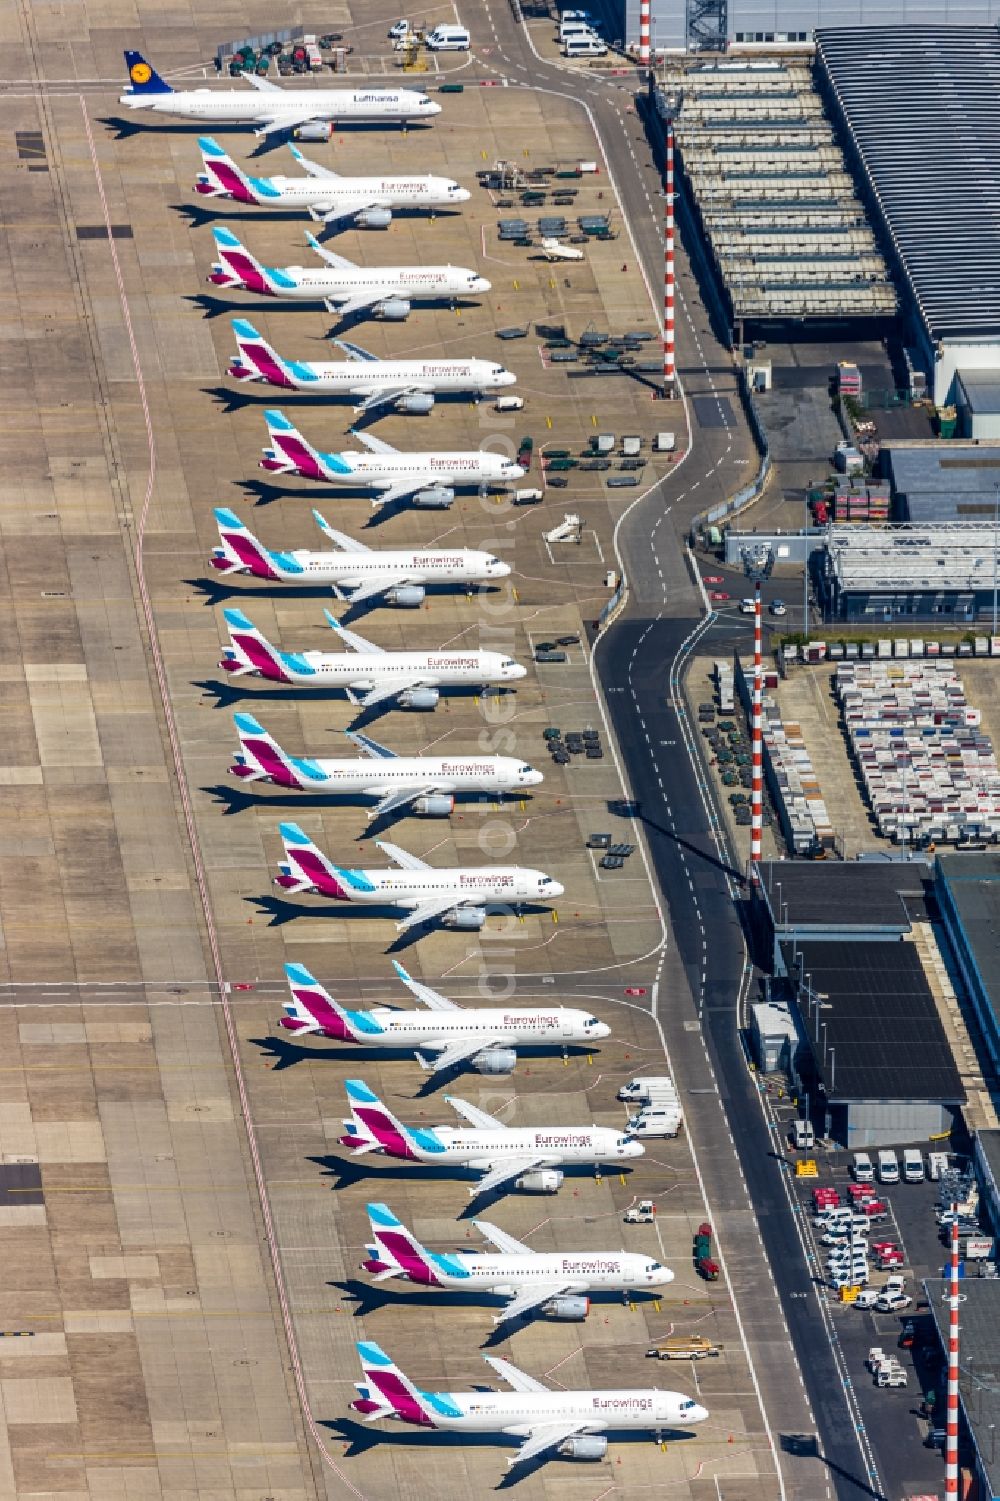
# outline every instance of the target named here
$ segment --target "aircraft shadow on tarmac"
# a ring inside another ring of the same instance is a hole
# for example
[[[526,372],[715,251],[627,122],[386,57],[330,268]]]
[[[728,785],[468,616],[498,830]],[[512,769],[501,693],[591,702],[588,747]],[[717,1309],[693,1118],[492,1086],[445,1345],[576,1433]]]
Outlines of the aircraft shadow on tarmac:
[[[260,679],[254,678],[247,680],[235,677],[222,680],[217,679],[195,680],[192,685],[205,695],[214,697],[216,709],[226,709],[245,701],[255,704],[287,704],[298,700],[300,696],[312,702],[342,703],[348,701],[343,686],[324,689],[306,687],[293,684],[277,684],[271,689],[259,687]],[[357,732],[383,718],[395,708],[395,702],[386,700],[367,709],[359,708],[347,729]],[[464,689],[460,686],[441,689],[441,701],[445,706],[451,699],[484,697],[472,688]],[[240,686],[242,681],[247,681],[247,687]],[[499,696],[507,696],[501,688]]]
[[[321,907],[298,905],[279,896],[267,894],[244,899],[257,909],[259,915],[270,917],[269,927],[281,927],[297,919],[323,917],[333,919],[374,920],[398,919],[401,909],[390,905],[380,906],[360,906],[350,903]],[[441,925],[436,918],[403,931],[386,947],[385,953],[390,955],[399,953],[411,947],[430,932],[438,929]],[[519,914],[528,916],[548,913],[550,908],[536,904],[524,903],[518,907]],[[501,910],[508,913],[510,907],[499,903],[486,903],[487,911]]]
[[[153,132],[166,135],[191,136],[200,136],[205,134],[210,122],[200,121],[176,121],[168,122],[154,114],[144,111],[138,111],[135,115],[99,117],[97,122],[116,132],[115,140],[119,141],[131,138],[142,133]]]
[[[236,781],[201,787],[200,791],[214,799],[226,817],[254,808],[295,811],[304,808],[337,810],[364,806],[356,796],[339,793],[324,794],[301,791],[280,791],[270,786],[258,791],[253,790],[255,785]],[[407,808],[398,808],[372,818],[357,836],[358,843],[379,837],[407,818]],[[477,809],[484,816],[495,810],[496,798],[477,800],[471,797],[463,804],[456,796],[456,805],[474,813]]]
[[[250,607],[257,598],[266,599],[294,600],[319,599],[329,602],[332,588],[327,584],[292,585],[279,583],[271,584],[264,580],[251,579],[237,573],[226,575],[221,573],[212,577],[185,579],[184,583],[202,596],[206,605],[213,608],[233,599],[238,600]]]

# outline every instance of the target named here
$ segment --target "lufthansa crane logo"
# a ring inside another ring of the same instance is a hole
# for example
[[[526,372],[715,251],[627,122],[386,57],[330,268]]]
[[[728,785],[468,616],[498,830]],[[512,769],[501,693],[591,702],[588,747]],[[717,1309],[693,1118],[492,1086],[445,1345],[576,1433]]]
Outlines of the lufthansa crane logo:
[[[145,62],[137,62],[131,66],[130,73],[130,78],[133,83],[141,85],[147,83],[150,79],[152,75],[152,68]]]

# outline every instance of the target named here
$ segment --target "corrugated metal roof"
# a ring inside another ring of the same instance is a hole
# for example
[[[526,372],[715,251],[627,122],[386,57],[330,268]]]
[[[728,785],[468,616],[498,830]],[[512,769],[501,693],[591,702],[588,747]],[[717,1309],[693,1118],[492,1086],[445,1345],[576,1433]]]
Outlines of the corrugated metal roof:
[[[1000,338],[1000,44],[1000,33],[995,27],[869,26],[817,30],[817,60],[840,110],[905,275],[932,339]]]

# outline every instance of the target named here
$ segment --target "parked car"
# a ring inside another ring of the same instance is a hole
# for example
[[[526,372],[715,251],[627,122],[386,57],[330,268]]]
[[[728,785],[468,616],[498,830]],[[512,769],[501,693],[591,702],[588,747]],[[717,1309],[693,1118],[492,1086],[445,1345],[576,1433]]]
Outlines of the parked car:
[[[883,1294],[876,1301],[874,1305],[876,1311],[886,1313],[900,1313],[911,1305],[913,1299],[907,1294],[897,1294],[887,1295]]]
[[[704,575],[703,582],[707,585],[722,585],[725,581],[724,576],[716,575]]]
[[[769,613],[775,617],[781,617],[787,614],[787,608],[783,601],[779,599],[775,599],[770,602],[769,609]]]
[[[710,594],[710,600],[714,602],[724,602],[730,600],[730,595],[723,591],[714,590]]]

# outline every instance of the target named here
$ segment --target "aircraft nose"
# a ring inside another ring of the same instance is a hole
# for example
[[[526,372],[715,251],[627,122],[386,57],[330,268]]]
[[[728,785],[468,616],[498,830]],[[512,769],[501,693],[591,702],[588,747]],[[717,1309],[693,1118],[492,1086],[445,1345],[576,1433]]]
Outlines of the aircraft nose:
[[[429,100],[425,100],[424,105],[425,113],[432,115],[438,114],[442,112],[442,107],[439,103]]]
[[[688,1412],[685,1417],[685,1422],[701,1422],[707,1420],[709,1416],[709,1411],[702,1406],[695,1404]]]
[[[527,471],[524,467],[516,463],[511,463],[506,468],[505,477],[513,479],[523,478]]]
[[[591,1029],[591,1036],[598,1039],[607,1039],[611,1034],[611,1030],[610,1025],[598,1022],[596,1026]]]
[[[642,1143],[633,1140],[628,1142],[624,1149],[626,1157],[639,1157],[645,1155],[645,1149]]]
[[[488,292],[492,289],[490,280],[480,276],[475,276],[472,281],[471,287],[473,291],[483,293]]]
[[[563,885],[557,881],[553,880],[546,890],[547,897],[561,897],[564,893],[565,889]]]
[[[501,578],[510,576],[512,569],[510,564],[499,560],[491,565],[491,575],[496,578]]]
[[[512,679],[519,679],[524,678],[527,674],[527,669],[524,665],[514,663],[507,670],[508,677]]]
[[[516,374],[510,371],[504,370],[502,374],[499,378],[499,383],[505,386],[515,384],[517,380]]]
[[[452,192],[453,201],[460,202],[470,201],[471,196],[470,190],[462,188],[454,188]]]
[[[534,769],[525,775],[525,784],[532,786],[541,784],[544,779],[543,774],[539,771]]]

